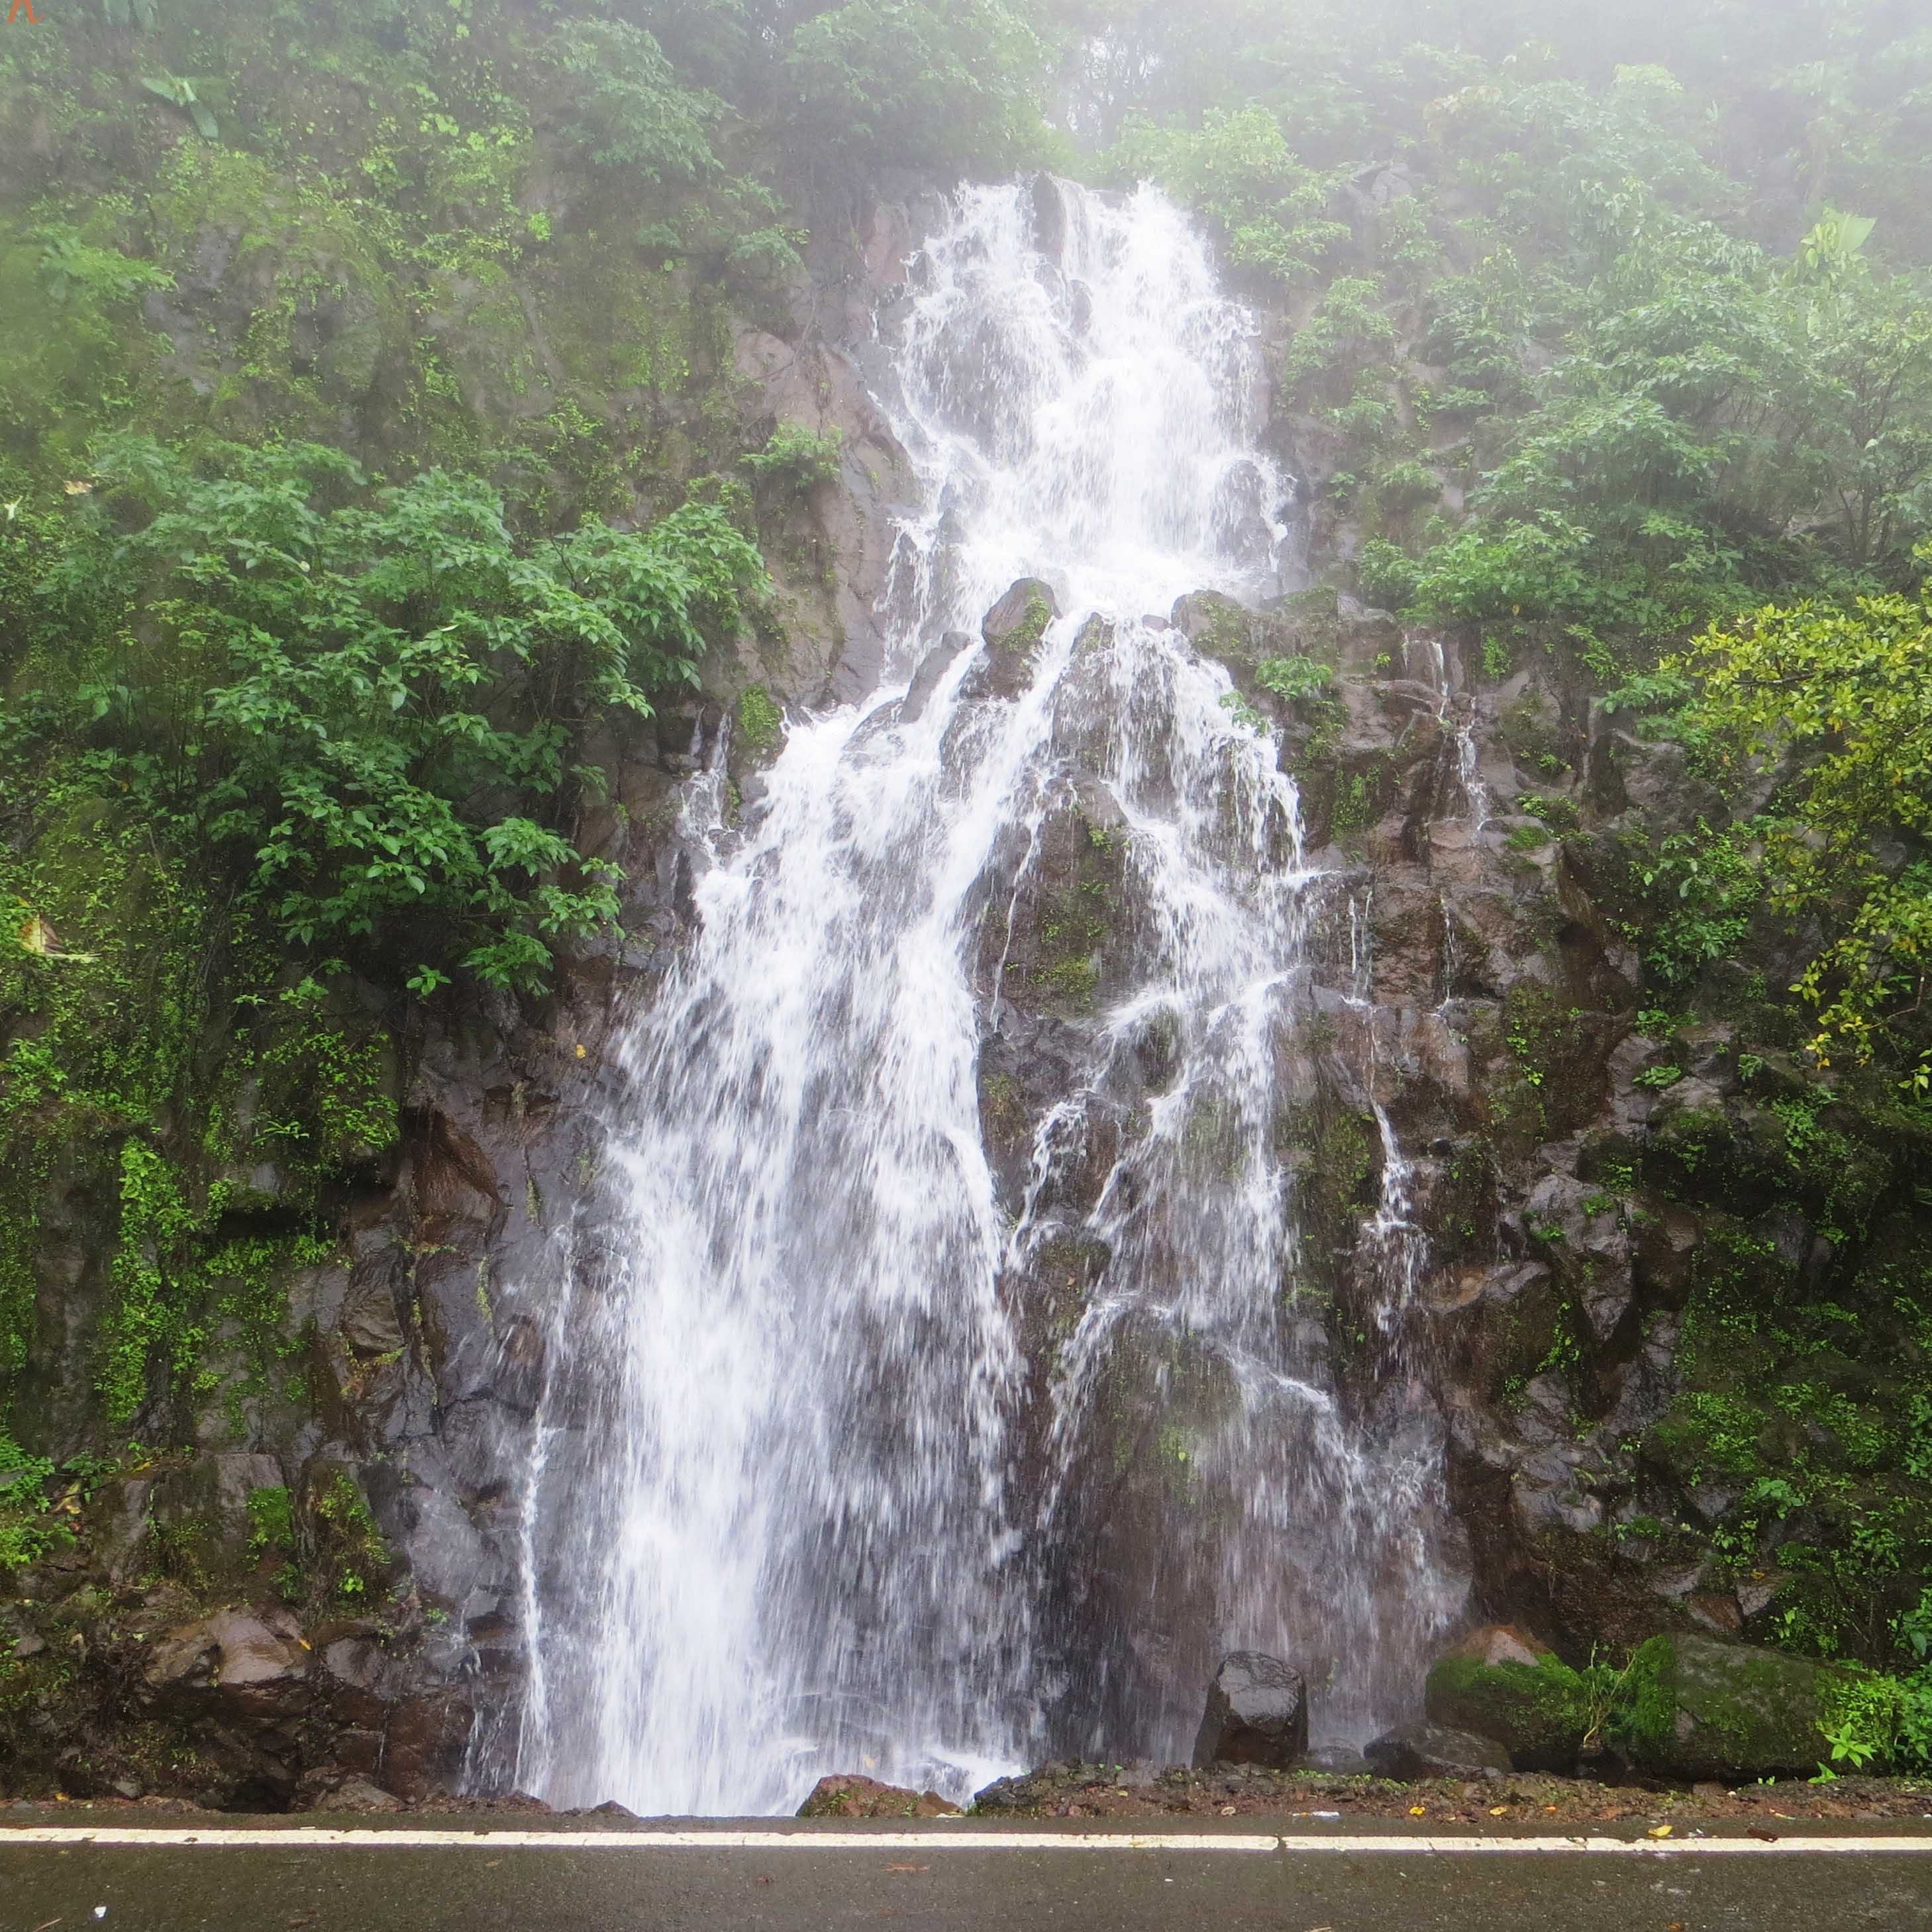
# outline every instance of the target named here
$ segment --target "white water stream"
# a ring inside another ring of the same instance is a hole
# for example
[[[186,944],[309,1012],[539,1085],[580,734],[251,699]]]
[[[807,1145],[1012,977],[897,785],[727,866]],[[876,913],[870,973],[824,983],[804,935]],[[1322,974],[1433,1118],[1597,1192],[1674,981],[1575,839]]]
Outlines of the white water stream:
[[[1294,1151],[1283,1143],[1286,1099],[1310,1097],[1311,939],[1324,887],[1304,859],[1297,793],[1270,743],[1228,706],[1228,676],[1155,614],[1197,588],[1267,595],[1286,488],[1256,442],[1262,381],[1253,332],[1180,216],[1150,191],[1118,203],[1066,189],[1064,237],[1043,253],[1028,190],[968,189],[925,249],[892,355],[900,393],[884,398],[924,484],[899,546],[900,681],[862,706],[795,724],[742,834],[718,823],[722,781],[694,780],[686,814],[715,859],[694,886],[700,928],[626,1046],[626,1103],[608,1126],[602,1259],[549,1322],[555,1354],[523,1510],[532,1674],[512,1776],[556,1803],[617,1799],[640,1813],[749,1814],[789,1810],[824,1772],[856,1770],[962,1796],[992,1774],[1072,1748],[1185,1759],[1216,1653],[1268,1648],[1311,1671],[1318,1730],[1359,1741],[1408,1708],[1429,1640],[1457,1608],[1435,1555],[1438,1444],[1412,1390],[1351,1421],[1318,1308],[1304,1305]],[[1054,816],[1098,782],[1119,815],[1124,985],[1055,1036],[1075,1063],[1035,1130],[1030,1183],[1006,1211],[984,1139],[980,1060],[989,1029],[1013,1019],[987,980]],[[1062,607],[1016,700],[967,695],[976,652],[961,652],[915,721],[897,703],[922,652],[1027,574],[1050,581]],[[1378,1106],[1384,1201],[1364,1208],[1381,1328],[1399,1329],[1418,1264],[1401,1153]],[[1052,1243],[1093,1257],[1083,1300],[1042,1346],[1030,1299]],[[1080,1205],[1064,1203],[1108,1110],[1130,1121]],[[1134,1071],[1156,1034],[1166,1066],[1156,1082]]]

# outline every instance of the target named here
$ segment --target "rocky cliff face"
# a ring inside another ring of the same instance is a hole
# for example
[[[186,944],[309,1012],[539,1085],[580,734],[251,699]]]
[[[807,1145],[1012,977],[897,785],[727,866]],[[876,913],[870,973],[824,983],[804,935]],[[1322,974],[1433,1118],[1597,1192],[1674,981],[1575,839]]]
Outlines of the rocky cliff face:
[[[1847,1616],[1876,1634],[1912,1603],[1912,1574],[1894,1545],[1860,1583],[1841,1546],[1850,1522],[1907,1524],[1924,1508],[1922,1456],[1884,1420],[1890,1404],[1911,1409],[1922,1303],[1898,1293],[1922,1251],[1906,1151],[1886,1095],[1798,1068],[1789,1019],[1766,994],[1790,975],[1768,925],[1747,933],[1696,992],[1694,1014],[1663,1011],[1645,990],[1643,872],[1658,842],[1721,808],[1686,778],[1680,747],[1632,737],[1555,661],[1498,682],[1483,676],[1479,637],[1404,638],[1374,613],[1311,616],[1287,611],[1206,619],[1202,641],[1236,668],[1285,649],[1309,650],[1340,665],[1342,717],[1317,725],[1247,686],[1300,752],[1312,835],[1334,841],[1326,860],[1357,872],[1372,964],[1368,1011],[1338,1015],[1338,1027],[1374,1026],[1402,1070],[1388,1108],[1413,1163],[1417,1219],[1427,1232],[1423,1375],[1449,1424],[1450,1494],[1469,1540],[1476,1604],[1536,1629],[1576,1658],[1676,1628],[1800,1646]],[[1345,1076],[1336,1078],[1310,1207],[1343,1279],[1360,1252],[1378,1150]],[[1355,1213],[1322,1197],[1348,1180],[1328,1154],[1352,1107]],[[1798,1505],[1779,1473],[1803,1468],[1837,1502]]]
[[[1308,1306],[1363,1409],[1400,1398],[1446,1428],[1449,1490],[1478,1606],[1578,1657],[1676,1628],[1788,1641],[1886,1620],[1909,1606],[1897,1552],[1852,1553],[1924,1499],[1931,1475],[1896,1422],[1917,1399],[1891,1364],[1929,1318],[1903,1283],[1922,1249],[1911,1158],[1876,1098],[1800,1069],[1772,994],[1783,981],[1774,934],[1752,932],[1714,971],[1694,1018],[1645,1006],[1643,860],[1660,837],[1718,808],[1688,782],[1676,748],[1633,738],[1557,657],[1500,681],[1484,675],[1480,636],[1418,637],[1328,591],[1253,612],[1211,596],[1183,599],[1170,622],[1228,670],[1298,778],[1310,862],[1334,874],[1319,946],[1318,1023],[1282,1078],[1276,1142],[1300,1174]],[[541,1319],[502,1310],[500,1284],[596,1269],[594,1102],[611,1041],[687,931],[693,850],[679,827],[679,788],[708,767],[752,801],[782,706],[856,699],[880,674],[879,618],[902,462],[847,350],[910,248],[912,218],[885,209],[782,333],[740,328],[718,377],[743,415],[842,433],[842,478],[766,508],[768,546],[792,619],[711,668],[704,694],[601,752],[610,794],[583,843],[626,868],[626,938],[583,951],[542,1006],[482,1000],[434,1019],[370,1000],[362,1019],[391,1039],[399,1142],[331,1186],[338,1245],[284,1275],[279,1378],[235,1402],[142,1414],[134,1427],[179,1447],[121,1452],[89,1393],[114,1204],[74,1175],[56,1174],[40,1203],[38,1337],[20,1396],[21,1431],[71,1465],[59,1510],[74,1538],[13,1575],[0,1678],[0,1781],[21,1792],[178,1792],[219,1804],[411,1801],[460,1789],[517,1702],[522,1560],[512,1508],[550,1341]],[[1094,714],[1064,745],[1069,781],[986,956],[982,1124],[1009,1208],[1028,1212],[1032,1150],[1118,965],[1120,865]],[[1420,1259],[1399,1358],[1364,1317],[1390,1156],[1376,1098],[1400,1148]],[[1102,1596],[1131,1570],[1137,1520],[1175,1505],[1157,1439],[1120,1444],[1104,1539],[1084,1570]],[[1040,1340],[1065,1331],[1097,1263],[1073,1235],[1036,1243],[1023,1294]],[[182,352],[248,296],[212,230],[184,290]],[[1129,1096],[1116,1093],[1048,1208],[1072,1228],[1110,1168]],[[1026,596],[970,649],[985,702],[999,703],[1025,667]],[[1192,1605],[1088,1603],[1084,1624],[1146,1649]],[[345,350],[381,319],[346,312],[331,326],[332,381],[356,381]],[[1164,1046],[1155,1028],[1138,1048],[1142,1093],[1160,1090]],[[1826,1478],[1801,1504],[1776,1475],[1796,1458]],[[278,1178],[265,1163],[248,1213],[277,1227]],[[1287,660],[1333,674],[1285,688],[1262,668]],[[246,1353],[240,1329],[214,1336],[212,1370]],[[475,303],[452,290],[452,356]]]

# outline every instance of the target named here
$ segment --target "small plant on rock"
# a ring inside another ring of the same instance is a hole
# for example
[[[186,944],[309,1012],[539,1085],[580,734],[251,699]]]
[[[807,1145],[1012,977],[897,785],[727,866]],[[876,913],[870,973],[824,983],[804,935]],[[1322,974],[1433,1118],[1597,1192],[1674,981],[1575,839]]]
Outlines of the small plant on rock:
[[[820,434],[799,422],[779,423],[762,450],[748,452],[740,458],[740,464],[759,479],[784,484],[800,496],[806,496],[821,484],[836,480],[839,472],[843,435],[836,429]]]

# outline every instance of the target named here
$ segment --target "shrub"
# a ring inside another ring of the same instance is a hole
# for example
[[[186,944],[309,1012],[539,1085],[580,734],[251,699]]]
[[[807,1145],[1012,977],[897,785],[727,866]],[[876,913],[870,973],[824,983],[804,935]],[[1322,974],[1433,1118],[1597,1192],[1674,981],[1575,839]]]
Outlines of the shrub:
[[[347,458],[315,446],[216,449],[200,467],[148,439],[120,438],[98,451],[94,507],[82,513],[44,587],[50,613],[95,612],[94,675],[78,680],[84,719],[118,786],[190,816],[294,945],[428,938],[491,986],[532,990],[545,983],[554,946],[615,916],[614,867],[583,857],[556,825],[573,779],[568,754],[575,733],[602,716],[650,714],[649,691],[691,680],[708,630],[736,622],[742,593],[763,578],[757,551],[717,507],[692,502],[636,535],[590,522],[562,538],[521,545],[509,536],[497,495],[481,481],[435,470],[370,496]]]
[[[800,495],[806,495],[822,484],[837,480],[839,472],[843,436],[837,428],[821,434],[796,422],[779,423],[761,451],[748,452],[740,458],[740,464],[760,478],[784,483]]]

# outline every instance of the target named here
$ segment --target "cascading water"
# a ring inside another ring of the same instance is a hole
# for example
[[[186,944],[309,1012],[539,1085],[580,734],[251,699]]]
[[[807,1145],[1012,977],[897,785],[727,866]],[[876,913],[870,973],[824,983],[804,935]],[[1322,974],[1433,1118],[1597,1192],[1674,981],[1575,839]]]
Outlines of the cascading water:
[[[1462,796],[1462,818],[1472,841],[1480,838],[1489,824],[1489,790],[1480,772],[1480,751],[1476,736],[1474,706],[1466,692],[1456,692],[1452,682],[1442,639],[1435,634],[1405,634],[1403,649],[1406,664],[1412,670],[1418,654],[1421,656],[1425,679],[1432,698],[1437,720],[1448,734],[1454,749],[1456,785]]]
[[[1431,708],[1444,735],[1449,758],[1438,766],[1432,839],[1460,849],[1461,867],[1479,864],[1489,826],[1491,798],[1483,773],[1475,704],[1468,690],[1458,690],[1441,636],[1431,633],[1405,633],[1402,646],[1405,669],[1413,674],[1419,664]],[[1458,937],[1446,897],[1438,892],[1438,903],[1442,916],[1442,952],[1437,1014],[1444,1014],[1453,1004],[1458,976]]]
[[[694,886],[700,931],[634,1028],[598,1194],[616,1204],[554,1336],[523,1514],[532,1671],[513,1775],[550,1798],[692,1814],[787,1810],[826,1771],[860,1770],[956,1795],[1052,1748],[1184,1756],[1216,1652],[1246,1645],[1317,1664],[1317,1726],[1352,1736],[1402,1712],[1423,1648],[1457,1606],[1436,1556],[1437,1443],[1414,1412],[1351,1421],[1319,1312],[1301,1306],[1297,1190],[1283,1096],[1314,1094],[1312,940],[1325,886],[1304,859],[1295,787],[1231,698],[1228,675],[1152,612],[1199,588],[1266,595],[1286,488],[1254,442],[1259,368],[1249,317],[1220,295],[1201,243],[1151,191],[1116,202],[1065,188],[1047,236],[1029,189],[967,190],[922,252],[910,304],[890,344],[897,393],[884,398],[925,486],[897,556],[902,672],[1024,574],[1046,578],[1070,615],[1047,628],[1017,698],[988,695],[977,652],[958,650],[922,705],[901,704],[904,686],[792,729],[752,822],[728,834],[715,775],[686,803],[714,861]],[[1112,981],[1073,961],[1090,1010],[1057,1028],[1065,1077],[1033,1126],[1031,1174],[1006,1209],[987,1148],[982,1052],[1010,1018],[1002,962],[1054,829],[1076,802],[1119,854],[1121,934]],[[1086,1257],[1081,1303],[1041,1331],[1040,1270],[1069,1249]],[[1165,1508],[1120,1474],[1144,1466],[1170,1484]],[[1377,1288],[1399,1329],[1402,1286]]]

